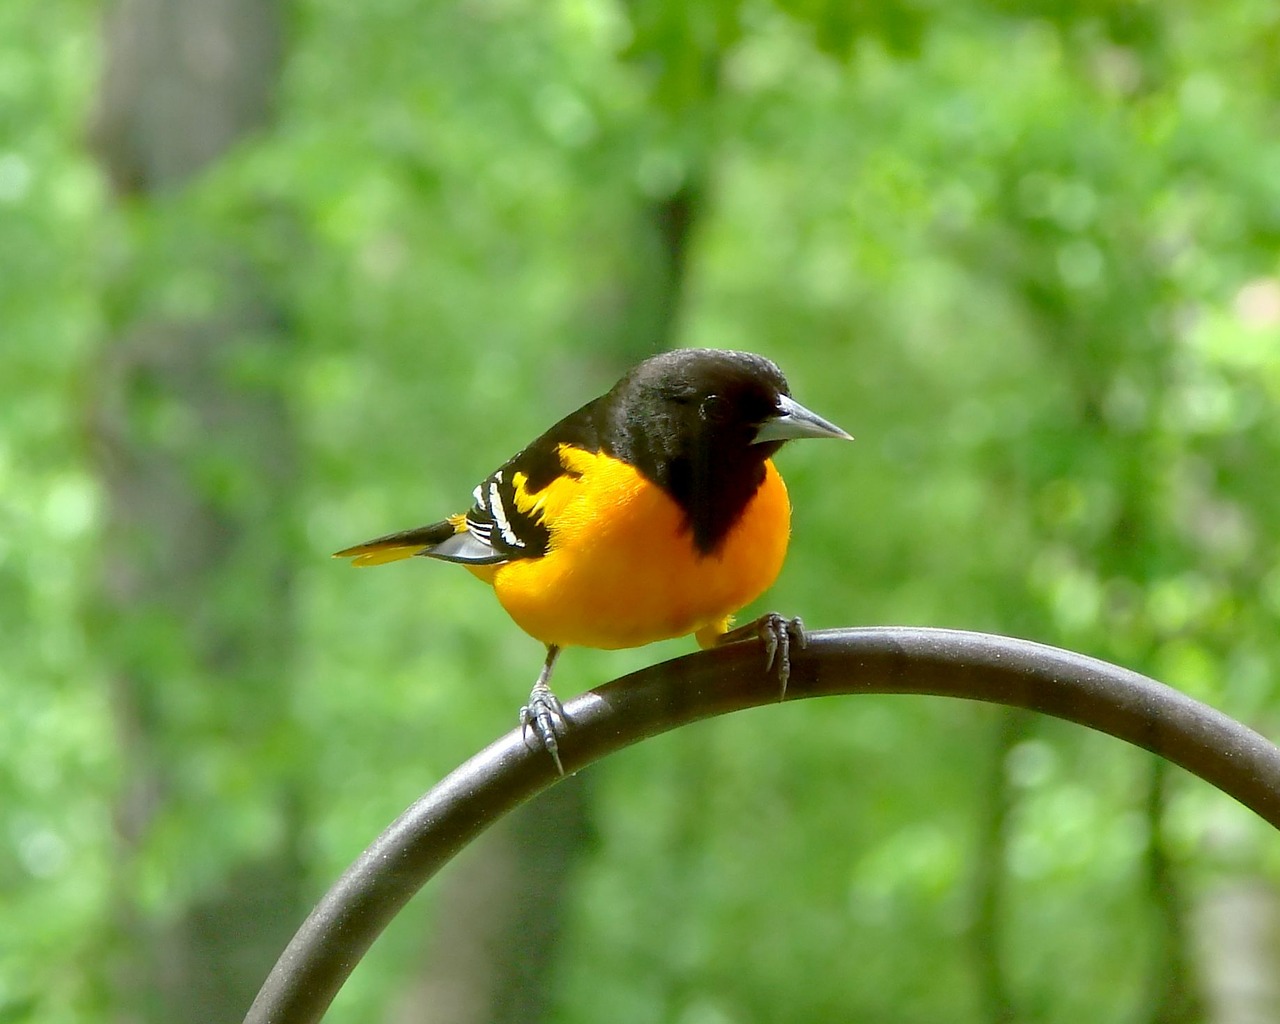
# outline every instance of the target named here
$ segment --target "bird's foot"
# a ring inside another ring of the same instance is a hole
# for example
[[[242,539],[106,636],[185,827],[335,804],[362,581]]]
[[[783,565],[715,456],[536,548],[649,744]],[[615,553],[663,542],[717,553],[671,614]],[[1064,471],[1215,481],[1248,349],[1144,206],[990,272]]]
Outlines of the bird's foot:
[[[718,638],[717,646],[757,638],[765,642],[766,672],[776,672],[780,687],[779,701],[785,699],[791,668],[790,658],[793,642],[797,649],[804,649],[807,645],[807,639],[802,620],[798,617],[789,619],[772,611],[751,622],[727,631]]]
[[[520,709],[519,716],[522,734],[527,735],[530,730],[553,759],[558,773],[563,776],[564,772],[558,749],[558,734],[563,734],[566,722],[561,702],[544,682],[540,680],[532,689],[527,704]]]

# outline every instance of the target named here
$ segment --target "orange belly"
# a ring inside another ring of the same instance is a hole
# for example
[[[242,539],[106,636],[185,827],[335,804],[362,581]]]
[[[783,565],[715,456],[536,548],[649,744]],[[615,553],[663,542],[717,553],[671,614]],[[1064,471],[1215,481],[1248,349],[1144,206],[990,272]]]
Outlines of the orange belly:
[[[707,557],[696,551],[682,511],[665,492],[644,480],[631,466],[601,455],[565,448],[561,458],[574,476],[561,477],[548,492],[527,496],[529,506],[541,505],[552,528],[549,552],[538,559],[517,560],[475,573],[491,581],[500,602],[520,627],[543,643],[617,649],[689,634],[720,622],[753,600],[773,583],[783,564],[789,537],[790,507],[784,483],[772,463],[767,461],[765,480],[718,551]],[[607,517],[590,514],[603,504],[613,509]]]

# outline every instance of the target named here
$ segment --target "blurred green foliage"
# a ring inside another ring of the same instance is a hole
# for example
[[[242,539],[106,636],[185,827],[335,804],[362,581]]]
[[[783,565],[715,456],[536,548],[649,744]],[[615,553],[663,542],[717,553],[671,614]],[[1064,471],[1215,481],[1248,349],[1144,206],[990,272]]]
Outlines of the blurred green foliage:
[[[797,446],[780,457],[796,505],[792,557],[767,602],[814,625],[919,623],[1015,633],[1119,661],[1191,692],[1272,735],[1280,734],[1276,666],[1280,661],[1280,134],[1280,10],[1264,0],[983,4],[484,0],[456,5],[296,3],[277,124],[154,211],[112,202],[83,143],[101,44],[95,7],[17,1],[0,8],[0,630],[0,1020],[107,1020],[99,961],[113,943],[113,808],[121,773],[107,651],[85,610],[99,552],[101,493],[87,458],[85,411],[100,397],[99,354],[117,316],[122,264],[146,292],[131,303],[186,316],[219,306],[201,256],[212,238],[240,246],[286,298],[295,345],[268,367],[240,366],[246,388],[284,373],[305,453],[294,551],[298,652],[277,680],[293,724],[246,763],[222,735],[217,679],[174,677],[196,804],[172,806],[151,833],[132,893],[161,917],[279,826],[264,814],[260,780],[291,772],[305,788],[307,881],[316,894],[414,796],[509,724],[541,657],[468,574],[423,564],[353,574],[325,558],[337,546],[459,509],[477,479],[555,418],[606,388],[647,336],[623,297],[649,256],[639,210],[695,180],[703,184],[677,335],[681,344],[749,348],[777,359],[802,401],[853,431],[854,447]],[[597,838],[576,893],[555,996],[555,1020],[699,1024],[777,1020],[983,1020],[969,936],[999,711],[938,701],[877,698],[763,709],[652,741],[594,770]],[[1157,925],[1144,884],[1146,756],[1075,728],[1034,721],[994,770],[1013,794],[1004,957],[1022,1020],[1136,1020]],[[1224,877],[1277,877],[1280,845],[1265,826],[1203,785],[1175,777],[1164,831],[1180,878],[1194,897]],[[333,1019],[376,1021],[419,948],[430,896],[411,906],[342,995]],[[686,647],[670,643],[635,653],[569,652],[557,677],[566,696]],[[210,493],[271,518],[237,482],[235,460],[199,467]],[[232,591],[215,599],[252,617],[254,594]],[[156,399],[156,436],[180,430]]]

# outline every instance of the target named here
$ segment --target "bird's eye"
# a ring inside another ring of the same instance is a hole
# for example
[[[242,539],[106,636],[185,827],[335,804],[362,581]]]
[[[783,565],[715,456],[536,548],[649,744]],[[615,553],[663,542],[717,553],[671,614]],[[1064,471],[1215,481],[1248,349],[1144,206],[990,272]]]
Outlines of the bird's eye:
[[[705,421],[713,423],[721,423],[728,419],[731,411],[729,402],[723,397],[716,394],[712,394],[703,399],[699,410],[701,418]]]

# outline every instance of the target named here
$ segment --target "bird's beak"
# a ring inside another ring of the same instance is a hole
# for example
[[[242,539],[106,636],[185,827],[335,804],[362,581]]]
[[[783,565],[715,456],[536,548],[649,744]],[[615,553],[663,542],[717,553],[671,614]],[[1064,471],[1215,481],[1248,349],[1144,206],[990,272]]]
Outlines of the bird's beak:
[[[777,411],[759,426],[753,443],[790,440],[805,438],[830,438],[854,440],[847,432],[784,395],[779,397]]]

